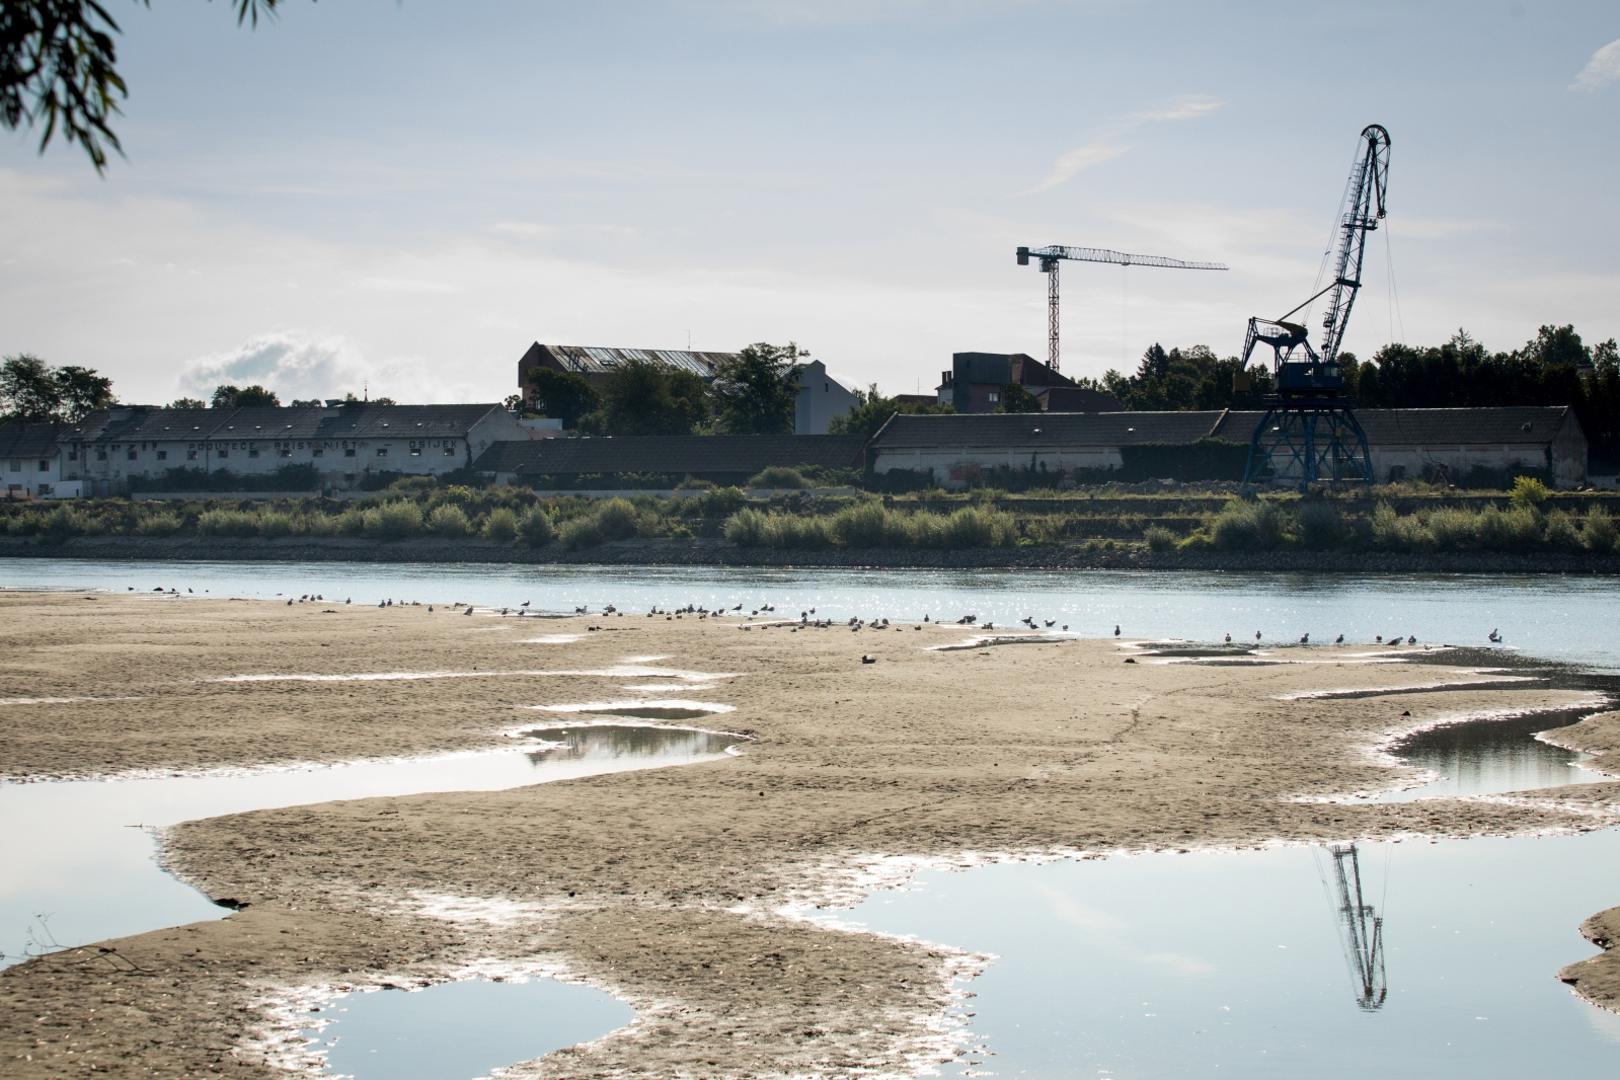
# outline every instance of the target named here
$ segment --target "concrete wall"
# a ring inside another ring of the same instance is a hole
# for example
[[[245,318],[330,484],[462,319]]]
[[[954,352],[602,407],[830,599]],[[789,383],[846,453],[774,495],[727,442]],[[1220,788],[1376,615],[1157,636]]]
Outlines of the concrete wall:
[[[936,483],[947,489],[966,488],[974,476],[1001,467],[1012,469],[1043,468],[1055,477],[1063,472],[1078,469],[1095,470],[1120,468],[1123,463],[1119,449],[1112,447],[1074,446],[1070,447],[1043,447],[1037,451],[989,448],[933,448],[875,449],[872,464],[873,471],[880,474],[896,470],[932,471]]]
[[[817,359],[800,366],[800,388],[795,405],[795,435],[827,435],[831,421],[846,414],[858,404],[853,393],[828,374],[824,364]]]

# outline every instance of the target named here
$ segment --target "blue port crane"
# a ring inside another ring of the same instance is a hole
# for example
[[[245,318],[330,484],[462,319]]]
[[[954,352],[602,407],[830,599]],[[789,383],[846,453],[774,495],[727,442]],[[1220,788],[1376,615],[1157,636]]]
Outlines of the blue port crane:
[[[1263,478],[1296,483],[1302,490],[1316,483],[1371,483],[1373,475],[1365,433],[1356,419],[1339,360],[1340,349],[1361,280],[1366,238],[1386,216],[1385,202],[1391,141],[1385,127],[1373,123],[1363,129],[1337,225],[1338,237],[1330,282],[1280,318],[1250,318],[1238,376],[1246,383],[1248,363],[1255,348],[1263,343],[1272,349],[1273,391],[1266,401],[1267,409],[1252,436],[1245,476],[1246,485]],[[1307,326],[1289,320],[1324,296],[1328,297],[1320,349],[1311,347]]]

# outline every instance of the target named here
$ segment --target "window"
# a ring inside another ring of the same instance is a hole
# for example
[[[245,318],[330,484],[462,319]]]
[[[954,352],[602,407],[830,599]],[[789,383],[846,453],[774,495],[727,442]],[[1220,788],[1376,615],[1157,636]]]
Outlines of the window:
[[[313,456],[318,458],[323,456],[324,452],[323,448],[319,447],[315,447],[313,451]]]
[[[280,458],[290,458],[292,455],[292,449],[283,447],[279,452]]]
[[[72,461],[78,461],[78,453],[76,449],[70,448],[67,454],[67,460]]]
[[[443,450],[444,456],[451,457],[455,456],[456,451],[453,445],[446,443]]]
[[[106,461],[108,458],[107,450],[103,449],[98,449],[96,452],[96,460],[101,461]]]
[[[221,459],[226,459],[229,455],[229,449],[222,447],[217,450],[217,457]]]
[[[160,461],[167,461],[167,450],[161,450],[156,451],[156,458]]]
[[[992,403],[999,402],[999,392],[995,391],[992,391],[987,394],[987,400]]]
[[[194,461],[197,459],[198,451],[194,449],[187,449],[187,461]]]
[[[377,447],[376,456],[380,458],[388,456],[388,446]]]
[[[257,447],[253,447],[248,450],[248,458],[257,458],[260,456],[260,452]]]
[[[344,451],[345,457],[352,458],[356,456],[356,450],[352,447],[347,447]]]
[[[410,456],[415,457],[421,457],[421,449],[418,447],[412,447],[409,451]]]
[[[48,472],[50,467],[50,462],[46,459],[40,459],[38,462],[38,472]]]
[[[9,465],[10,472],[20,472],[22,468],[21,459],[11,459]]]
[[[127,460],[132,461],[137,460],[137,449],[132,445],[126,452]]]

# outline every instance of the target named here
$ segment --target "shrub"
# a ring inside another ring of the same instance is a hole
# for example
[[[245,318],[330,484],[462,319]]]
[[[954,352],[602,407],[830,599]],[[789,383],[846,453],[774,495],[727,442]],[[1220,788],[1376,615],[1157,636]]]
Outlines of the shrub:
[[[618,540],[632,538],[638,534],[638,520],[636,508],[630,501],[624,498],[611,498],[599,504],[592,515],[593,524],[601,540]]]
[[[178,532],[184,527],[184,521],[178,514],[165,511],[142,516],[135,526],[134,531],[137,536],[169,536]]]
[[[1555,510],[1546,514],[1542,522],[1542,535],[1547,545],[1554,550],[1567,551],[1579,551],[1582,546],[1581,535],[1572,518],[1565,511]]]
[[[1616,552],[1620,547],[1617,543],[1617,529],[1613,518],[1597,506],[1591,506],[1582,520],[1582,544],[1590,551],[1598,553]]]
[[[731,486],[705,491],[693,500],[699,513],[707,517],[722,517],[732,515],[746,504],[746,496],[738,487]]]
[[[334,537],[342,534],[343,515],[326,514],[318,511],[314,511],[304,517],[301,523],[302,531],[311,537]]]
[[[1544,482],[1534,477],[1520,475],[1514,479],[1509,497],[1516,506],[1535,507],[1544,502],[1552,494]]]
[[[1326,502],[1309,502],[1300,506],[1296,515],[1296,520],[1300,542],[1307,548],[1318,550],[1331,549],[1343,546],[1349,534],[1344,519],[1338,508]]]
[[[473,532],[473,526],[466,513],[460,506],[452,503],[445,503],[432,510],[427,517],[426,525],[429,532],[436,536],[444,538],[463,538]]]
[[[726,541],[740,547],[757,547],[765,543],[768,515],[754,508],[743,508],[732,514],[725,523],[723,534]]]
[[[362,534],[368,537],[387,540],[396,540],[410,537],[421,531],[423,523],[420,507],[414,501],[396,500],[362,511]]]
[[[830,547],[833,542],[832,532],[826,519],[820,516],[801,516],[780,513],[766,514],[762,529],[762,539],[766,546],[779,549],[801,549],[816,550]]]
[[[539,506],[533,506],[517,521],[517,531],[525,543],[532,547],[541,547],[550,543],[557,537],[557,531],[549,514]]]
[[[1270,550],[1279,544],[1283,532],[1281,515],[1274,504],[1256,499],[1249,500],[1231,499],[1215,516],[1211,523],[1211,535],[1216,546],[1224,550]]]
[[[1177,539],[1174,533],[1170,530],[1161,526],[1154,525],[1147,528],[1143,534],[1145,540],[1150,551],[1161,552],[1173,550],[1176,546]]]
[[[1488,507],[1479,513],[1477,521],[1477,531],[1480,545],[1488,550],[1522,550],[1534,546],[1541,538],[1541,530],[1534,510],[1529,505],[1517,504],[1505,510],[1494,506]]]
[[[436,478],[430,475],[422,475],[400,476],[396,474],[391,474],[394,478],[387,483],[386,490],[398,493],[413,493],[433,490],[437,485]]]
[[[1466,509],[1451,507],[1443,507],[1432,511],[1427,515],[1426,524],[1435,547],[1444,551],[1457,551],[1475,547],[1478,542],[1478,515]]]
[[[236,537],[250,537],[258,535],[259,529],[258,516],[252,512],[226,508],[213,508],[204,511],[199,515],[196,528],[199,534],[207,536]]]
[[[259,535],[268,538],[287,536],[297,532],[299,523],[295,515],[288,511],[265,508],[259,511],[256,516]]]
[[[831,524],[834,535],[845,546],[860,548],[904,545],[909,539],[909,530],[896,513],[875,501],[867,501],[844,508],[833,516]]]
[[[558,530],[558,539],[566,549],[575,550],[595,546],[602,542],[603,538],[595,518],[591,517],[583,517],[569,520],[563,523]]]
[[[717,486],[711,481],[688,474],[673,487],[675,491],[703,491],[712,490]]]
[[[1380,502],[1375,509],[1371,522],[1370,541],[1378,549],[1393,551],[1416,551],[1427,547],[1433,540],[1418,517],[1399,515],[1387,502]]]
[[[787,466],[773,465],[763,469],[749,479],[748,486],[752,488],[803,489],[811,486],[800,470]]]
[[[1016,544],[1018,537],[1016,525],[1011,514],[978,506],[958,509],[943,520],[943,544],[951,548],[1010,546]]]
[[[336,531],[343,536],[357,537],[365,534],[365,512],[357,507],[352,507],[345,510],[335,518]]]
[[[519,534],[520,522],[515,511],[507,507],[497,507],[489,512],[484,519],[480,532],[484,539],[501,543],[512,543]],[[552,531],[548,517],[544,522],[547,532],[546,541],[551,540]],[[534,507],[530,512],[545,517],[544,512]]]

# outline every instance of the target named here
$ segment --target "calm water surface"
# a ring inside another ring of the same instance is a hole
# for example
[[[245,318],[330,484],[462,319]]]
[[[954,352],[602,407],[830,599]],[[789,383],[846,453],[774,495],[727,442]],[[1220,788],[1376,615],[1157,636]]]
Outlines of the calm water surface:
[[[1124,636],[1251,640],[1257,629],[1272,643],[1293,642],[1307,632],[1317,641],[1414,635],[1421,641],[1485,646],[1488,632],[1500,628],[1508,648],[1581,664],[1615,664],[1620,656],[1620,578],[1462,575],[1390,576],[1138,571],[979,571],[606,567],[336,563],[126,562],[0,558],[0,586],[16,588],[193,589],[195,595],[269,597],[319,593],[331,599],[373,604],[385,598],[441,603],[459,601],[499,607],[530,601],[536,610],[571,613],[580,604],[596,611],[609,602],[634,613],[692,603],[712,608],[773,604],[781,615],[816,608],[819,616],[955,619],[970,612],[1008,627],[1027,614],[1086,636],[1109,635],[1118,624]]]
[[[720,758],[737,738],[692,730],[608,725],[536,732],[535,748],[288,770],[55,783],[0,783],[0,921],[0,967],[19,962],[52,943],[71,946],[228,915],[228,911],[159,867],[153,829],[185,821],[256,810],[336,800],[449,791],[494,790],[626,770],[670,766]]]

